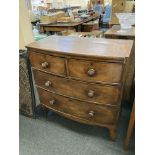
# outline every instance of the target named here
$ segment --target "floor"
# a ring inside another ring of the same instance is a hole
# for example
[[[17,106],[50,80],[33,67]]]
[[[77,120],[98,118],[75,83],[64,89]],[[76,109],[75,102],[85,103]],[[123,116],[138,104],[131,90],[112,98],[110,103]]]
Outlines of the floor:
[[[106,128],[102,128],[93,126],[90,126],[78,123],[62,117],[50,111],[48,112],[48,116],[47,120],[44,113],[40,110],[36,119],[25,117],[27,116],[20,115],[19,123],[20,127],[19,140],[20,138],[19,145],[20,149],[19,150],[20,155],[134,155],[134,132],[133,134],[128,151],[124,151],[122,145],[123,147],[123,141],[126,134],[126,130],[128,122],[130,112],[128,110],[124,109],[121,115],[119,123],[118,132],[118,137],[115,143],[109,140],[108,131]]]

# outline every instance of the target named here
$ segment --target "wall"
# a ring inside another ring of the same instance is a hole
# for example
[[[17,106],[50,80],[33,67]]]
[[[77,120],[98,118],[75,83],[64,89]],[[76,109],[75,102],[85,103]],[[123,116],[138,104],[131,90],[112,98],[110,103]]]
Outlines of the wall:
[[[26,49],[25,46],[26,45],[34,41],[33,35],[32,32],[32,28],[29,17],[28,16],[28,9],[27,11],[25,0],[20,0],[19,3],[19,49]]]

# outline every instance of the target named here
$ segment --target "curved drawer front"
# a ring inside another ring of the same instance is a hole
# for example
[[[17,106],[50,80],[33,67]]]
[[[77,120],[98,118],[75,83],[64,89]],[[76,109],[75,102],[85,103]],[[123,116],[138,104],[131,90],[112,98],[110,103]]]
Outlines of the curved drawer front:
[[[72,77],[84,80],[96,81],[103,82],[115,83],[119,83],[121,82],[121,78],[123,69],[123,65],[122,63],[118,63],[102,62],[95,62],[80,60],[73,59],[69,59],[68,65],[69,71],[69,75]]]
[[[65,63],[64,58],[51,56],[42,54],[38,54],[38,53],[31,52],[29,56],[29,57],[31,61],[32,67],[33,67],[40,70],[53,73],[61,75],[64,75],[62,76],[66,75],[65,68]]]
[[[57,112],[61,112],[68,115],[77,117],[87,121],[91,121],[91,123],[106,124],[112,124],[116,123],[118,116],[119,112],[118,109],[112,109],[98,105],[92,104],[86,102],[82,102],[57,95],[44,90],[40,88],[38,88],[38,91],[40,98],[41,103],[47,106]]]
[[[99,104],[116,105],[120,104],[119,103],[118,101],[120,96],[120,87],[112,86],[108,86],[104,85],[104,86],[97,84],[89,84],[85,82],[82,82],[64,78],[52,75],[35,70],[33,71],[34,75],[36,84],[37,85],[51,91],[61,94],[71,97],[91,102],[95,102]]]

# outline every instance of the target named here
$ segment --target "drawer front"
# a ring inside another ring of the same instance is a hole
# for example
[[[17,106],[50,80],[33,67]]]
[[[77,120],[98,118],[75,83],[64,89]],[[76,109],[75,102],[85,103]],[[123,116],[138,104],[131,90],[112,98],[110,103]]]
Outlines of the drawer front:
[[[32,52],[31,52],[29,56],[32,66],[33,67],[37,69],[42,70],[44,71],[53,73],[62,75],[66,75],[65,68],[65,63],[64,58],[57,57],[41,54],[36,53]]]
[[[68,115],[77,117],[87,121],[91,121],[91,123],[106,124],[115,124],[118,118],[119,111],[117,110],[119,109],[112,109],[98,105],[92,104],[86,102],[82,102],[57,95],[44,90],[40,88],[38,88],[38,91],[41,103],[49,107],[55,111],[57,112],[61,112]]]
[[[119,83],[121,82],[121,78],[123,69],[123,65],[120,63],[116,63],[96,62],[86,61],[82,60],[70,59],[68,64],[69,70],[69,75],[72,77],[81,79],[86,80],[95,81],[104,82],[115,83]]]
[[[102,86],[98,84],[89,84],[85,82],[81,82],[52,75],[35,70],[32,72],[34,73],[35,81],[37,85],[57,93],[72,97],[83,100],[91,102],[95,102],[99,104],[116,105],[118,105],[118,101],[120,96],[120,87],[112,86]]]

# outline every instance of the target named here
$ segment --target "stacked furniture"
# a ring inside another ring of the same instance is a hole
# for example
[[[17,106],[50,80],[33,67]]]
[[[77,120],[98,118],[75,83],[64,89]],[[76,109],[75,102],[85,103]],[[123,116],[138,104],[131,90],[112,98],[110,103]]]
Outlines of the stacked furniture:
[[[88,38],[84,38],[60,36],[51,36],[40,41],[31,43],[27,47],[35,81],[35,84],[37,88],[41,104],[45,107],[65,117],[79,122],[108,128],[110,133],[110,137],[112,140],[116,140],[117,130],[117,126],[121,105],[125,76],[124,76],[127,58],[129,57],[134,42],[130,40],[114,40],[110,39]]]

